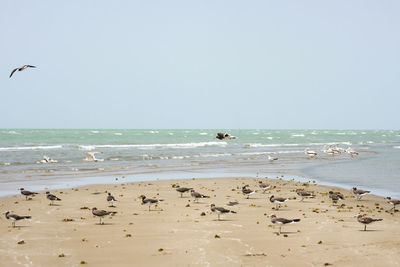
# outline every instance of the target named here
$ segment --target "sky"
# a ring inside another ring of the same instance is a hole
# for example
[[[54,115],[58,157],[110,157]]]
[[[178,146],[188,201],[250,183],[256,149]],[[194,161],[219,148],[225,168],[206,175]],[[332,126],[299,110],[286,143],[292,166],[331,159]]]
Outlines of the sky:
[[[233,1],[186,1],[121,1],[88,0],[84,1],[57,1],[3,0],[0,9],[0,128],[110,128],[283,129],[399,129],[400,71],[400,1],[344,1]],[[18,72],[9,78],[12,69],[25,64],[34,65],[38,68]]]

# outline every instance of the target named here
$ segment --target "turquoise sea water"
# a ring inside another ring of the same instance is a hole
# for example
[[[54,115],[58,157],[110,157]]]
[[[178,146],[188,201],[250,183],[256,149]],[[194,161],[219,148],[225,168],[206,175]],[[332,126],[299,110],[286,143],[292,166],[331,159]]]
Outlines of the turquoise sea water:
[[[214,137],[219,130],[200,129],[192,130],[112,130],[90,129],[67,130],[1,129],[0,134],[0,191],[10,185],[41,186],[64,184],[65,181],[91,177],[91,183],[96,182],[96,177],[118,176],[135,177],[140,180],[140,175],[157,178],[163,176],[171,178],[176,174],[180,177],[190,177],[194,175],[207,177],[211,175],[224,176],[224,174],[249,174],[265,176],[271,173],[300,174],[325,183],[349,187],[354,185],[375,190],[381,194],[390,194],[400,197],[400,131],[380,130],[247,130],[230,129],[226,130],[238,139],[220,141]],[[334,144],[345,149],[350,147],[361,153],[353,158],[345,153],[335,156],[327,155],[321,151],[324,146]],[[89,162],[83,160],[86,152],[101,152],[95,156],[105,161]],[[303,153],[306,148],[318,151],[318,156],[314,159],[310,159]],[[59,161],[56,163],[38,163],[45,155]],[[270,164],[267,159],[269,153],[280,159]]]

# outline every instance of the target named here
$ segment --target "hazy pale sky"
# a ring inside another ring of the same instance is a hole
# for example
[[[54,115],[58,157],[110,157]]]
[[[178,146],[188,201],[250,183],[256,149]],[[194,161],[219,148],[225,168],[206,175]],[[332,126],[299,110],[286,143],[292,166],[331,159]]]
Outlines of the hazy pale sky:
[[[0,128],[266,128],[303,129],[308,128],[343,129],[398,129],[400,124],[399,108],[400,94],[400,1],[297,1],[187,1],[99,1],[26,1],[2,0],[0,11],[0,87],[1,93]],[[28,69],[9,78],[10,70],[25,64],[37,65],[37,69]]]

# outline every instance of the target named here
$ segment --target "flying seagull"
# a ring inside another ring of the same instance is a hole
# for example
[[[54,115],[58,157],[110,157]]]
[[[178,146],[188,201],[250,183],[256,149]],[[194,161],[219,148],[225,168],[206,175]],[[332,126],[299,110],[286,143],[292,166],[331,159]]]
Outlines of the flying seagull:
[[[219,132],[218,134],[217,132],[216,138],[220,140],[231,139],[236,139],[236,137],[234,136],[232,136],[228,133],[223,133]]]
[[[24,66],[17,68],[14,69],[11,73],[9,77],[11,78],[13,74],[17,71],[22,71],[28,68],[36,68],[36,66],[30,65],[24,65]]]

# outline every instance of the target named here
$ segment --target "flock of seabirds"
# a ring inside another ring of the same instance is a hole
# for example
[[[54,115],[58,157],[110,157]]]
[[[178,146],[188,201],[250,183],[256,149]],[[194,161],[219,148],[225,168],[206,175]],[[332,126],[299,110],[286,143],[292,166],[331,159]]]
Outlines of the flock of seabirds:
[[[195,191],[193,188],[185,187],[181,187],[177,184],[172,186],[183,198],[183,194],[188,193],[193,197],[195,202],[196,202],[200,199],[211,197]],[[283,225],[299,222],[301,219],[290,219],[277,217],[276,215],[270,215],[271,223],[279,226],[279,235]],[[104,217],[118,213],[115,211],[100,210],[93,206],[92,211],[93,216],[99,217],[99,225],[104,224]],[[165,201],[162,199],[148,198],[144,195],[139,196],[142,205],[148,205],[148,210],[151,211],[151,207],[153,204],[156,208],[160,202]],[[281,205],[292,199],[288,197],[276,197],[272,195],[268,198],[271,203],[276,205],[273,209],[277,212]],[[220,221],[220,214],[236,213],[236,211],[210,204],[210,212],[218,214],[218,221]],[[31,219],[31,216],[23,216],[10,213],[8,210],[5,214],[5,217],[12,222],[12,227],[16,228],[15,222],[26,219]],[[364,232],[368,224],[383,220],[364,216],[359,213],[356,217],[359,223],[364,224]],[[304,200],[304,198],[315,198],[316,195],[298,187],[295,192],[300,198],[301,196],[300,202]],[[344,200],[344,196],[338,192],[329,191],[329,196],[334,206],[339,200]],[[248,199],[254,194],[258,192],[258,190],[251,190],[248,184],[240,188],[244,196]],[[353,187],[352,192],[355,196],[357,200],[361,200],[363,196],[371,192]],[[24,188],[20,188],[20,193],[24,196],[27,201],[39,193],[26,190]],[[390,197],[385,197],[386,201],[393,206],[390,210],[396,211],[396,205],[400,205],[400,200],[394,199]],[[54,205],[54,201],[61,201],[61,199],[48,191],[46,193],[46,197],[50,202],[50,206]],[[105,199],[109,203],[109,207],[116,207],[114,204],[117,200],[109,191]],[[272,186],[260,180],[257,184],[263,193],[272,188]],[[226,205],[233,206],[240,204],[236,201],[231,201]]]
[[[327,154],[334,155],[336,154],[347,153],[352,156],[358,155],[358,152],[350,148],[345,149],[341,148],[336,145],[331,145],[323,148],[322,151]],[[176,186],[176,190],[183,198],[183,194],[189,192],[192,197],[196,200],[204,198],[209,198],[209,196],[204,195],[196,191],[192,188]],[[279,233],[281,233],[281,227],[286,224],[297,223],[301,219],[290,219],[277,217],[276,215],[270,215],[271,224],[279,225]],[[99,225],[104,224],[103,218],[107,216],[116,214],[116,211],[112,211],[100,210],[93,206],[91,214],[99,218]],[[8,211],[4,213],[6,218],[12,222],[12,227],[16,227],[15,222],[26,219],[31,219],[31,216],[23,216],[11,213]],[[217,213],[219,222],[221,214],[236,213],[235,211],[223,207],[219,207],[214,204],[210,204],[211,213]],[[148,205],[150,212],[152,204],[156,206],[164,199],[148,198],[144,195],[140,195],[142,205]],[[275,210],[279,210],[280,205],[292,199],[285,197],[276,197],[272,195],[268,198],[271,203],[276,204]],[[355,216],[360,223],[364,225],[365,232],[367,225],[377,221],[383,220],[367,217],[360,214]],[[329,197],[334,204],[341,200],[344,200],[344,196],[338,192],[329,191]],[[315,195],[302,189],[296,189],[297,195],[301,197],[301,202],[306,198],[314,198]],[[371,192],[353,187],[352,191],[359,201],[363,196]],[[246,185],[242,187],[242,193],[248,198],[259,190],[252,190]],[[86,161],[102,161],[105,159],[96,159],[95,154],[102,152],[86,152]],[[20,188],[20,193],[28,200],[33,196],[37,195],[38,193],[30,191]],[[216,138],[220,140],[227,140],[237,138],[227,133],[217,133]],[[13,69],[9,77],[11,78],[16,71],[22,71],[31,68],[36,68],[36,66],[30,65],[25,65],[21,67]],[[394,206],[390,209],[396,211],[396,205],[400,205],[400,200],[394,199],[390,197],[386,197],[387,202]],[[51,201],[49,205],[54,205],[54,201],[61,201],[61,199],[47,191],[46,198]],[[117,200],[109,191],[106,199],[111,205],[108,207],[115,207],[114,204]],[[262,189],[264,194],[272,186],[260,180],[258,186]],[[56,163],[57,161],[46,156],[42,160],[37,163]],[[311,157],[317,156],[317,151],[306,149],[305,154]],[[267,159],[271,162],[278,160],[278,158],[269,155]],[[236,201],[227,203],[228,206],[234,206],[240,203]]]

